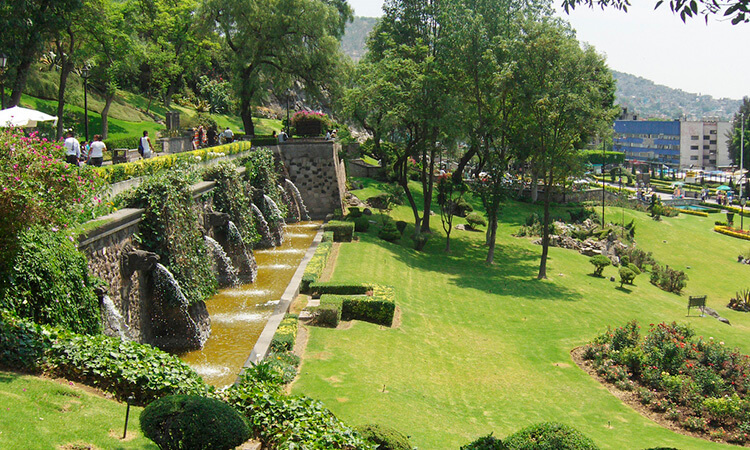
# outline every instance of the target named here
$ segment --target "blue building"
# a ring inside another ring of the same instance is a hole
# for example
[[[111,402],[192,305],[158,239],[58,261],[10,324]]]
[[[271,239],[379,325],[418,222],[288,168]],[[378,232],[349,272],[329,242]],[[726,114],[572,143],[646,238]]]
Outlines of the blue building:
[[[613,150],[624,152],[626,161],[633,161],[657,163],[676,168],[680,166],[681,141],[681,121],[654,121],[616,120],[614,126],[614,135]]]

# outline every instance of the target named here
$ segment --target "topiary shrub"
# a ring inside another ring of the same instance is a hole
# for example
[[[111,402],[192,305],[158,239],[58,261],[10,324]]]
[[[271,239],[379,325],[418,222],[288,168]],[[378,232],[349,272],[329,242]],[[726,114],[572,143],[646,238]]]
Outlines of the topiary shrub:
[[[390,242],[394,242],[398,240],[401,236],[401,234],[397,228],[395,223],[391,220],[386,220],[384,224],[382,229],[378,233],[378,237],[383,240]]]
[[[334,235],[334,242],[351,242],[355,226],[352,222],[335,221],[330,221],[324,225],[324,231],[333,231]]]
[[[478,229],[479,226],[486,226],[487,222],[483,215],[477,212],[472,212],[466,216],[466,221],[470,228],[474,229]]]
[[[287,314],[281,322],[271,341],[270,346],[271,351],[276,352],[292,351],[294,347],[296,339],[298,324],[298,316],[294,314]]]
[[[481,437],[470,443],[460,447],[460,450],[504,450],[507,448],[500,439],[496,438],[491,434],[486,436]]]
[[[454,210],[454,214],[460,217],[466,217],[468,213],[474,212],[472,205],[467,202],[465,198],[460,198],[455,202],[453,206]]]
[[[619,270],[620,282],[622,288],[624,284],[628,284],[632,285],[633,281],[636,276],[635,272],[633,272],[630,268],[626,267],[621,267]]]
[[[636,276],[641,274],[642,272],[637,265],[630,263],[626,264],[626,265],[631,271],[633,271]]]
[[[313,316],[312,323],[317,326],[336,328],[341,320],[341,307],[334,304],[322,304],[313,310]]]
[[[369,424],[360,426],[354,428],[364,438],[377,445],[377,450],[412,450],[412,446],[407,436],[393,428],[375,424]]]
[[[251,434],[250,430],[240,414],[229,405],[219,400],[204,397],[179,395],[164,397],[148,405],[140,415],[140,424],[144,435],[156,443],[162,450],[195,449],[230,450],[250,439]]]
[[[366,232],[369,228],[370,224],[369,219],[365,216],[361,216],[354,219],[354,231],[357,232]]]
[[[595,268],[593,275],[601,278],[603,270],[608,266],[612,264],[609,258],[603,255],[595,255],[590,258],[589,262],[596,267]]]
[[[348,218],[356,219],[362,216],[362,212],[359,207],[349,207],[348,210]]]
[[[511,450],[597,450],[598,448],[592,440],[573,428],[563,424],[551,422],[545,422],[530,426],[511,435],[504,439],[504,443],[507,448]]]
[[[400,234],[403,236],[403,234],[407,226],[407,222],[403,221],[397,221],[396,223],[396,227]]]

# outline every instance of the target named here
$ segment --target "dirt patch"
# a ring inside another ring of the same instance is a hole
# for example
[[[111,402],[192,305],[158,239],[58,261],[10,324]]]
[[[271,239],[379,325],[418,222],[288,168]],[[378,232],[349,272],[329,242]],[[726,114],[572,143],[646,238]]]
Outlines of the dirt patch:
[[[289,308],[289,313],[299,315],[302,310],[306,308],[309,300],[309,296],[304,294],[300,294],[295,297]]]
[[[392,328],[396,329],[401,327],[402,321],[402,313],[401,308],[397,305],[395,308],[393,321],[391,327]]]
[[[100,397],[108,399],[113,400],[115,399],[113,395],[102,390],[76,382],[71,381],[66,379],[43,376],[43,378],[54,381],[59,384],[72,388],[84,391],[90,394]],[[65,395],[78,396],[72,394],[59,392],[58,394]]]
[[[345,403],[349,401],[350,400],[346,397],[343,397],[335,399],[340,403]]]
[[[335,328],[338,330],[347,330],[353,327],[354,321],[340,321],[337,327]]]
[[[285,393],[291,394],[292,388],[294,384],[298,379],[303,367],[307,344],[309,339],[309,331],[305,325],[299,320],[297,335],[293,351],[293,353],[300,357],[300,364],[297,369],[297,373],[292,381],[285,386],[284,389]]]
[[[330,253],[329,259],[319,279],[319,282],[326,282],[330,280],[335,269],[337,259],[341,244],[342,243],[334,242],[332,246],[331,255]]]
[[[341,383],[342,381],[341,379],[335,376],[332,376],[324,380],[331,384]]]
[[[109,430],[109,436],[117,439],[120,441],[125,442],[130,441],[140,436],[138,429],[138,424],[136,423],[133,429],[133,422],[129,422],[128,427],[127,434],[124,440],[122,437],[122,430],[118,430],[112,429]]]
[[[100,449],[92,444],[77,442],[75,443],[71,443],[63,445],[58,447],[58,449],[63,450],[98,450]]]
[[[710,440],[707,433],[692,432],[684,429],[676,422],[667,420],[662,413],[658,413],[651,410],[640,402],[637,395],[634,391],[624,391],[617,388],[614,384],[607,381],[596,373],[595,369],[590,362],[583,359],[584,347],[577,347],[571,351],[571,356],[574,362],[583,370],[595,379],[613,395],[642,415],[663,427],[680,434],[706,440]]]

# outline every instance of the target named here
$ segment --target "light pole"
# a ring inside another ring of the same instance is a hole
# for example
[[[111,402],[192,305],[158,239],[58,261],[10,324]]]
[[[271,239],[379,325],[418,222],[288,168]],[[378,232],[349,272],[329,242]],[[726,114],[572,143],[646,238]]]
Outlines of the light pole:
[[[4,83],[3,82],[5,69],[7,65],[7,57],[4,53],[0,53],[0,109],[5,109]]]
[[[81,76],[84,81],[84,129],[85,139],[87,143],[89,141],[88,122],[87,96],[87,81],[90,75],[90,69],[87,65],[82,68],[81,72]]]
[[[604,168],[605,166],[606,155],[605,146],[605,142],[606,141],[602,140],[602,164],[601,168],[602,182],[602,229],[606,228],[605,227],[605,218],[604,220],[605,212],[605,181],[606,181]]]
[[[287,139],[289,138],[290,132],[290,116],[289,103],[290,99],[291,91],[290,89],[287,89],[286,94],[286,108],[287,112],[286,117],[286,131]]]
[[[741,213],[741,231],[743,230],[744,222],[744,208],[746,204],[746,199],[741,197],[740,202],[742,208]]]
[[[741,127],[741,145],[740,168],[740,181],[739,196],[741,200],[743,197],[743,184],[742,180],[743,176],[744,150],[744,133],[745,113],[743,113],[741,117],[742,122]]]

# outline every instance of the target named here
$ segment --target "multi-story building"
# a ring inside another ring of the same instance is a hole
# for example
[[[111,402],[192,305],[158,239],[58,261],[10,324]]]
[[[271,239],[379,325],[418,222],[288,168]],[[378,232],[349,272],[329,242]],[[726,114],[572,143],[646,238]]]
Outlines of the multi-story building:
[[[726,137],[731,128],[731,123],[711,119],[700,121],[661,121],[617,120],[614,125],[614,151],[624,151],[626,161],[656,163],[675,169],[682,168],[691,168],[709,170],[729,167],[731,163]]]

